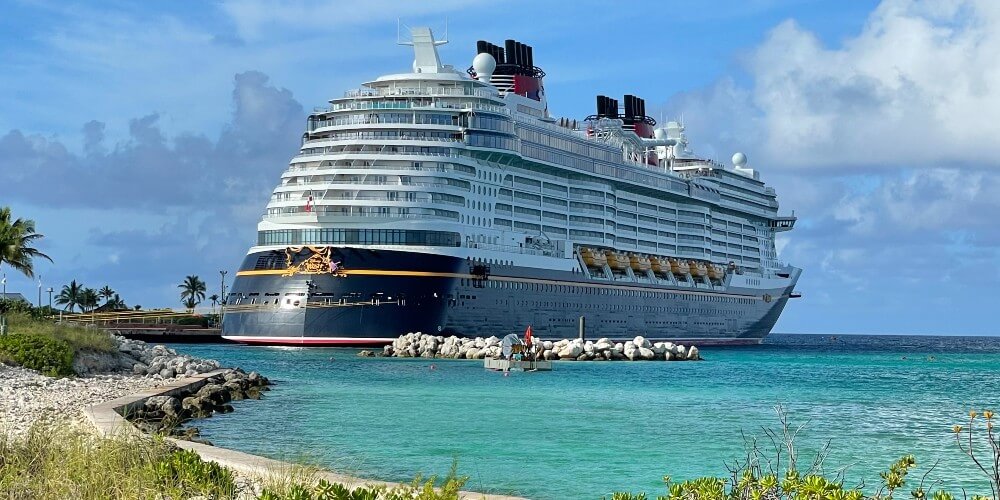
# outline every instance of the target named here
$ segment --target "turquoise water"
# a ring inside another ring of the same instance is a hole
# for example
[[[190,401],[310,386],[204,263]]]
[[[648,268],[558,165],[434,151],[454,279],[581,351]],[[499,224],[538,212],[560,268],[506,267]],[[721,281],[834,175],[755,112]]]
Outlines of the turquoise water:
[[[964,487],[980,492],[990,491],[957,448],[950,427],[964,420],[969,409],[1000,407],[1000,338],[839,336],[773,335],[763,347],[703,349],[704,363],[562,362],[551,372],[501,374],[484,370],[480,362],[414,359],[356,358],[353,350],[227,346],[174,346],[185,352],[258,371],[278,382],[263,400],[238,402],[236,412],[197,422],[204,437],[216,444],[276,458],[305,461],[372,478],[407,481],[417,473],[444,475],[455,458],[462,474],[472,476],[467,487],[483,491],[513,493],[539,499],[598,498],[615,490],[660,492],[664,473],[676,479],[726,474],[725,462],[743,456],[743,435],[763,437],[761,427],[778,428],[775,405],[785,408],[793,425],[806,424],[799,436],[800,462],[810,462],[816,450],[831,441],[825,471],[832,472],[848,465],[847,482],[878,483],[878,473],[903,454],[915,453],[921,472],[940,460],[931,475],[954,491]]]

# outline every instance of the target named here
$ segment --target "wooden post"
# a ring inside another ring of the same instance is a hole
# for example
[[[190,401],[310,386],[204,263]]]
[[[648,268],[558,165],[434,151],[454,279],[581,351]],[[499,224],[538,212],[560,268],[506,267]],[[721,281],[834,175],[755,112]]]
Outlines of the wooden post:
[[[579,333],[578,333],[580,341],[585,341],[585,317],[580,315],[579,320]]]

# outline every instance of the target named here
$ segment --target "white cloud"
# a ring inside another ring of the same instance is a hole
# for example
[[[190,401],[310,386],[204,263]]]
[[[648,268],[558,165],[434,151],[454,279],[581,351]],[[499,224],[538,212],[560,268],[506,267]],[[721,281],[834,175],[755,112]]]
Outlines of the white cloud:
[[[790,20],[778,25],[746,60],[746,67],[753,79],[752,102],[759,111],[763,127],[763,151],[772,163],[792,167],[868,166],[882,164],[921,166],[970,162],[1000,165],[1000,141],[996,141],[996,116],[1000,115],[1000,67],[993,62],[1000,51],[1000,3],[992,0],[954,0],[930,3],[911,0],[885,0],[872,14],[861,32],[835,48],[824,47],[817,37]]]

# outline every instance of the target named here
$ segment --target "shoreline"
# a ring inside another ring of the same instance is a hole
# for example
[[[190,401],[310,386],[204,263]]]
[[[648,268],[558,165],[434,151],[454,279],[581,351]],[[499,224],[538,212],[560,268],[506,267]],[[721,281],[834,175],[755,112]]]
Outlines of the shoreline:
[[[82,410],[85,418],[100,436],[110,437],[122,432],[146,435],[121,414],[143,406],[147,400],[154,397],[169,396],[198,391],[202,387],[210,383],[211,379],[232,371],[232,369],[220,369],[212,372],[181,378],[158,387],[120,397],[113,400],[89,406]],[[238,473],[257,478],[264,478],[279,474],[292,474],[300,465],[268,458],[239,451],[173,437],[165,438],[180,448],[198,453],[203,460],[215,462]],[[332,483],[339,483],[353,489],[361,486],[381,485],[391,488],[405,486],[401,483],[362,478],[339,473],[326,469],[319,469],[313,474],[317,480],[324,479]],[[460,497],[488,500],[527,500],[521,497],[466,491],[460,491]]]

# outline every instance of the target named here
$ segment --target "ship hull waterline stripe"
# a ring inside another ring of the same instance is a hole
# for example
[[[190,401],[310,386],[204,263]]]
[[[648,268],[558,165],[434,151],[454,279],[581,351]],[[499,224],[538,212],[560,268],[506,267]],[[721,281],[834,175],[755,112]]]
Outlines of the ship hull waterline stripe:
[[[370,338],[335,337],[257,336],[249,336],[245,335],[237,336],[223,335],[224,339],[247,344],[298,346],[369,346],[379,344],[391,344],[397,338],[384,338],[380,337]],[[762,343],[762,338],[668,338],[663,340],[678,343],[696,343],[701,346],[722,345],[756,345]],[[618,339],[623,341],[630,339]],[[650,340],[659,340],[651,338]]]
[[[675,293],[695,295],[722,296],[761,300],[761,296],[721,292],[695,291],[676,289],[668,289],[623,285],[570,281],[524,278],[517,278],[491,275],[484,279],[480,276],[470,274],[435,272],[380,270],[379,270],[361,269],[363,270],[341,270],[337,272],[344,275],[395,276],[402,277],[430,277],[472,279],[482,279],[486,281],[499,281],[562,285],[629,290],[649,291],[663,293]],[[283,275],[288,272],[284,270],[251,270],[237,272],[237,276]]]

